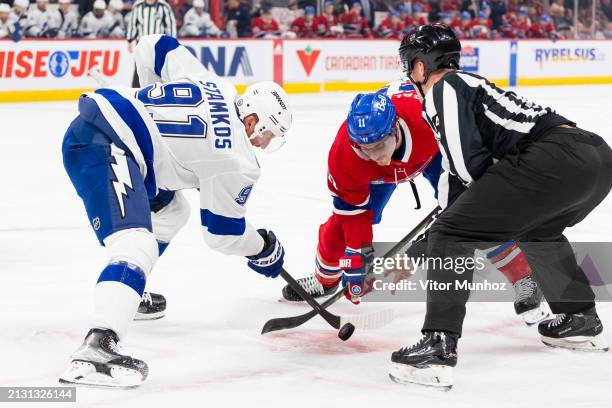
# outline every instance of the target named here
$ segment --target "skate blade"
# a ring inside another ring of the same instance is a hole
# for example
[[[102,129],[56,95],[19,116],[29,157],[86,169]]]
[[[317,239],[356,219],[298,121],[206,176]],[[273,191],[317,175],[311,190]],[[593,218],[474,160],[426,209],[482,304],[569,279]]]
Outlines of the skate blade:
[[[91,363],[82,361],[72,361],[67,371],[60,376],[59,383],[65,383],[94,386],[121,388],[131,388],[139,386],[144,382],[145,378],[139,371],[122,367],[110,365],[107,373],[97,371],[95,365]]]
[[[448,391],[453,387],[452,367],[437,365],[433,365],[421,368],[409,365],[397,363],[392,363],[389,372],[389,376],[392,381],[402,384],[416,384],[433,388],[440,391]]]
[[[165,315],[165,311],[160,311],[162,312],[150,313],[141,313],[137,312],[135,315],[134,320],[138,321],[147,320],[157,320],[163,318]]]
[[[538,307],[520,314],[524,321],[527,326],[531,326],[541,322],[552,317],[552,314],[546,302],[542,302]]]
[[[541,336],[541,341],[546,345],[550,347],[568,349],[576,351],[595,352],[606,352],[609,350],[609,346],[602,333],[595,336],[576,336],[564,338],[552,338],[544,336]]]

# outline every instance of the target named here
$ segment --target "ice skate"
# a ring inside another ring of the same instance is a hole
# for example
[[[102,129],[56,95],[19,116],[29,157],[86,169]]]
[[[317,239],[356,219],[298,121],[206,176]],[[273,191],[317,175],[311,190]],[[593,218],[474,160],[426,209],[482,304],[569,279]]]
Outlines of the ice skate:
[[[335,293],[339,285],[338,283],[332,286],[326,287],[317,279],[315,274],[302,278],[296,280],[304,290],[315,298],[326,297]],[[282,300],[292,302],[300,302],[304,300],[288,285],[287,285],[282,289]]]
[[[143,383],[148,374],[148,365],[143,361],[121,354],[116,333],[112,330],[95,328],[89,331],[83,343],[71,357],[70,367],[60,377],[59,382],[66,383],[112,387],[134,387]]]
[[[412,383],[432,387],[441,390],[449,390],[453,387],[452,369],[457,363],[457,349],[458,335],[446,332],[425,332],[420,340],[410,348],[403,348],[393,353],[391,357],[392,364],[389,373],[391,380],[398,383],[407,384]]]
[[[540,323],[538,327],[542,342],[551,347],[565,348],[580,351],[591,351],[604,352],[608,351],[609,346],[603,335],[603,326],[598,316],[594,307],[582,313],[572,314],[559,314],[555,318]]]
[[[165,316],[166,304],[166,300],[163,295],[149,292],[144,292],[142,298],[141,302],[139,306],[136,314],[133,320],[155,320],[160,319]]]
[[[530,326],[540,322],[551,317],[549,306],[544,301],[542,303],[543,295],[537,283],[530,275],[515,282],[513,285],[515,292],[515,297],[514,306],[516,314],[522,317],[525,323]]]

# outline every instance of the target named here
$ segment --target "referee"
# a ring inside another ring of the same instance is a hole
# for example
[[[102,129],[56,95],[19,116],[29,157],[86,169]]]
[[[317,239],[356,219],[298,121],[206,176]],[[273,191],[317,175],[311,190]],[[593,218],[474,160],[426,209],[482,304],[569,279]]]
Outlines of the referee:
[[[177,29],[175,17],[171,6],[164,0],[143,0],[135,4],[131,11],[127,26],[127,33],[128,49],[131,53],[134,47],[141,36],[153,34],[166,34],[176,38],[177,33]],[[132,84],[132,88],[140,86],[136,70],[135,70]]]
[[[443,169],[438,188],[438,200],[444,210],[429,229],[426,255],[436,258],[473,257],[474,250],[510,240],[518,241],[556,318],[539,324],[538,330],[544,343],[550,346],[586,351],[608,351],[608,346],[602,333],[603,328],[595,308],[594,294],[582,269],[577,263],[573,250],[563,233],[565,229],[582,221],[608,194],[612,186],[612,150],[600,136],[577,127],[575,123],[556,113],[552,108],[534,103],[497,87],[479,75],[458,70],[461,46],[450,27],[440,24],[422,25],[401,42],[400,55],[406,73],[425,95],[423,105],[424,117],[436,134],[443,157]],[[452,387],[451,368],[457,364],[457,342],[461,334],[470,290],[458,290],[455,282],[471,282],[472,273],[457,274],[453,269],[434,267],[428,270],[428,280],[450,284],[448,290],[434,289],[427,292],[427,312],[422,330],[423,338],[416,344],[393,353],[391,378],[397,381]]]

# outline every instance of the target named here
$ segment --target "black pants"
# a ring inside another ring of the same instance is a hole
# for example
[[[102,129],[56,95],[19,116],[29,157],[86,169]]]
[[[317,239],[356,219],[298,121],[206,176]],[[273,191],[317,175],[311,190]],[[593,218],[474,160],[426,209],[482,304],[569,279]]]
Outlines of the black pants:
[[[582,270],[577,264],[573,251],[563,234],[564,229],[581,221],[604,199],[612,187],[612,150],[598,135],[576,128],[555,127],[537,140],[516,148],[491,167],[442,213],[429,230],[427,254],[434,257],[472,256],[473,249],[484,242],[503,242],[513,239],[518,241],[554,313],[577,313],[594,306],[594,295]],[[443,330],[461,334],[469,291],[430,290],[428,294],[427,312],[422,331]],[[428,279],[446,282],[457,280],[471,281],[471,272],[458,275],[451,271],[433,268],[428,271]]]
[[[132,87],[135,88],[140,88],[140,86],[138,74],[136,68],[135,68],[132,81]]]

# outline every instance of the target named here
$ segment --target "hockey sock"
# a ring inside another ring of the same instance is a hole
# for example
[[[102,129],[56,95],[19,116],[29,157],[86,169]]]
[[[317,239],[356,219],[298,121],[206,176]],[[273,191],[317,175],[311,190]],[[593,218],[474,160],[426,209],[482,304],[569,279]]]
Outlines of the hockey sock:
[[[108,265],[101,273],[94,291],[94,317],[92,327],[107,328],[116,332],[120,339],[123,337],[139,306],[146,282],[146,275],[139,267],[125,262],[116,262]]]
[[[324,287],[328,288],[337,285],[340,280],[342,275],[342,271],[339,266],[339,262],[337,260],[335,263],[329,262],[324,259],[317,253],[316,260],[316,278]]]
[[[519,280],[532,275],[532,271],[524,255],[518,246],[515,241],[509,241],[488,252],[486,256],[490,261],[508,280],[512,285]]]

